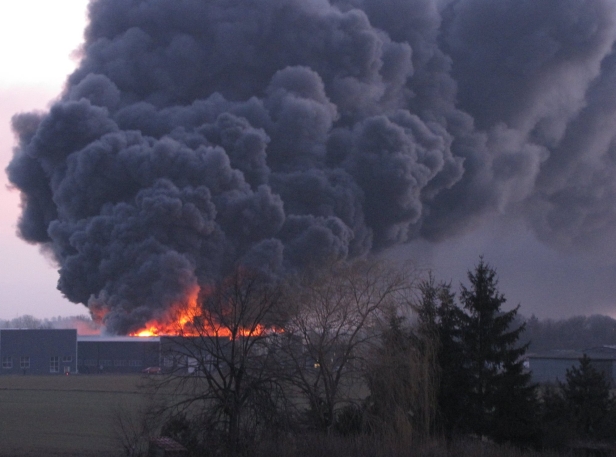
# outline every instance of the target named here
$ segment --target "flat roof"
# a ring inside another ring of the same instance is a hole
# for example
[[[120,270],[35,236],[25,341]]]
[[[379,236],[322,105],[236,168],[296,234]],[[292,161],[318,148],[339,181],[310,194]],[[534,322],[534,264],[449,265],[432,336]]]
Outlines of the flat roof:
[[[31,331],[35,332],[46,331],[72,331],[76,333],[77,329],[68,329],[40,328],[36,329],[26,328],[0,328],[0,331]]]
[[[99,335],[77,335],[77,342],[160,342],[160,337],[155,336],[151,337],[143,337],[121,336]]]
[[[585,354],[592,360],[598,361],[603,360],[616,360],[616,347],[612,346],[601,346],[599,347],[590,348],[582,350],[553,350],[536,353],[527,354],[527,358],[532,359],[581,359]]]
[[[579,359],[583,357],[584,352],[572,350],[551,350],[543,352],[536,353],[532,353],[526,354],[527,358],[536,359],[540,358],[543,359]]]

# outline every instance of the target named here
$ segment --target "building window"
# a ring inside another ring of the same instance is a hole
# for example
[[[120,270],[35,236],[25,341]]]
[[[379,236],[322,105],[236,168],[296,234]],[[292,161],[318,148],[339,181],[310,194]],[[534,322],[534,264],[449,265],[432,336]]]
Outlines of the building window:
[[[142,366],[142,361],[140,360],[129,360],[129,366],[134,367],[138,367]]]
[[[84,365],[88,367],[96,367],[97,365],[97,361],[94,359],[85,359],[84,361]]]
[[[71,363],[72,361],[72,356],[65,356],[62,358],[62,362],[65,363]]]
[[[59,357],[50,357],[50,371],[51,373],[55,373],[59,372]]]
[[[20,368],[23,369],[29,369],[30,367],[30,357],[28,356],[22,356],[20,359]]]
[[[2,360],[2,368],[5,369],[11,369],[13,366],[12,357],[3,357]]]

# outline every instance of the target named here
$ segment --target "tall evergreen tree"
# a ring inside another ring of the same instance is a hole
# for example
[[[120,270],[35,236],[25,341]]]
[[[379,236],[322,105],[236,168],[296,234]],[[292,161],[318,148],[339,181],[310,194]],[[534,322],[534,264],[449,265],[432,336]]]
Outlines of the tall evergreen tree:
[[[504,295],[499,292],[496,271],[481,258],[474,271],[468,273],[470,287],[461,286],[460,300],[465,312],[461,320],[461,343],[463,348],[466,374],[465,379],[469,384],[466,396],[465,420],[471,431],[481,436],[489,436],[500,441],[528,442],[534,439],[535,421],[535,389],[530,383],[530,374],[524,370],[523,357],[527,349],[527,345],[518,345],[519,338],[524,329],[524,325],[511,329],[519,307],[506,312],[501,309],[506,301]]]
[[[502,307],[507,299],[499,292],[496,272],[481,258],[479,264],[468,275],[470,287],[461,286],[460,305],[456,303],[450,284],[444,283],[437,284],[432,275],[420,285],[421,298],[415,307],[418,317],[419,328],[428,333],[433,334],[437,343],[438,385],[438,415],[440,424],[448,439],[457,434],[471,433],[501,441],[507,441],[523,445],[534,445],[538,439],[537,403],[534,386],[530,382],[530,374],[524,368],[523,358],[528,346],[518,344],[525,325],[516,325],[518,308],[503,312]]]
[[[612,417],[614,408],[614,401],[611,397],[610,391],[611,387],[605,373],[598,370],[592,365],[590,358],[585,355],[580,359],[578,367],[574,366],[566,371],[566,382],[560,386],[569,412],[569,417],[576,432],[581,438],[613,438],[615,434],[612,427],[613,423]]]

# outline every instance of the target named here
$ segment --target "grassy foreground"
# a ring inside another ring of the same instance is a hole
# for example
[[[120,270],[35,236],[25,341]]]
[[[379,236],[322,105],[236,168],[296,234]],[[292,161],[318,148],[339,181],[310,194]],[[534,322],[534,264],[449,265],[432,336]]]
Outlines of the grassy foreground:
[[[375,440],[368,436],[348,437],[341,437],[318,435],[308,435],[292,442],[286,442],[281,445],[258,449],[253,453],[253,457],[410,457],[576,457],[576,455],[568,452],[561,454],[554,452],[537,452],[530,450],[522,450],[507,446],[501,446],[476,440],[462,440],[448,445],[442,441],[435,440],[423,441],[412,440],[407,436],[386,438],[385,440]]]
[[[119,407],[137,409],[144,407],[147,401],[146,396],[138,389],[143,380],[143,376],[83,375],[65,376],[0,376],[0,456],[110,456],[117,456],[122,452],[114,428],[114,413]]]
[[[147,408],[149,400],[142,386],[147,383],[148,377],[137,375],[72,375],[68,376],[0,376],[0,457],[32,457],[36,456],[59,457],[117,457],[123,454],[122,444],[117,432],[117,414],[119,409],[137,411]],[[272,445],[265,443],[253,449],[249,454],[255,457],[508,457],[570,457],[570,453],[561,454],[548,452],[540,453],[493,445],[476,441],[459,442],[450,446],[438,441],[419,443],[411,438],[411,434],[377,440],[370,436],[342,437],[309,434],[304,436],[290,437]]]

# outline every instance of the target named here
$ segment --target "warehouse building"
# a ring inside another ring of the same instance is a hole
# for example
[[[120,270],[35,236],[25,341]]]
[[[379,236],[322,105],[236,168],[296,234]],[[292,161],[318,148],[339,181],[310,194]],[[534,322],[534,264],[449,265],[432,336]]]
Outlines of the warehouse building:
[[[54,329],[0,329],[0,359],[2,363],[0,374],[69,374],[77,371],[77,331],[73,329],[60,330]]]
[[[590,358],[592,366],[599,371],[604,373],[612,386],[616,385],[616,347],[612,346],[602,346],[581,351],[569,350],[554,350],[538,353],[528,355],[529,368],[532,374],[532,381],[538,383],[554,383],[566,381],[566,371],[579,364],[579,360],[585,355]]]
[[[233,343],[227,338],[147,337],[78,336],[76,329],[0,329],[0,375],[15,375],[70,374],[74,373],[93,374],[159,373],[157,372],[196,374],[203,371],[210,371],[217,361],[228,359]],[[532,381],[538,383],[565,382],[567,370],[576,365],[584,354],[590,358],[593,366],[605,374],[612,385],[616,387],[616,346],[602,346],[581,351],[565,350],[528,354],[528,368],[532,375]],[[267,352],[278,345],[270,342]]]
[[[76,329],[0,329],[0,358],[1,362],[0,375],[23,374],[21,375],[64,374],[81,373],[85,374],[126,373],[139,373],[148,368],[160,366],[160,339],[156,337],[149,338],[131,337],[78,336]]]
[[[89,374],[117,373],[116,374],[140,372],[147,368],[159,366],[160,352],[160,339],[156,337],[113,337],[91,336],[78,336],[77,340],[78,350],[78,373]]]

